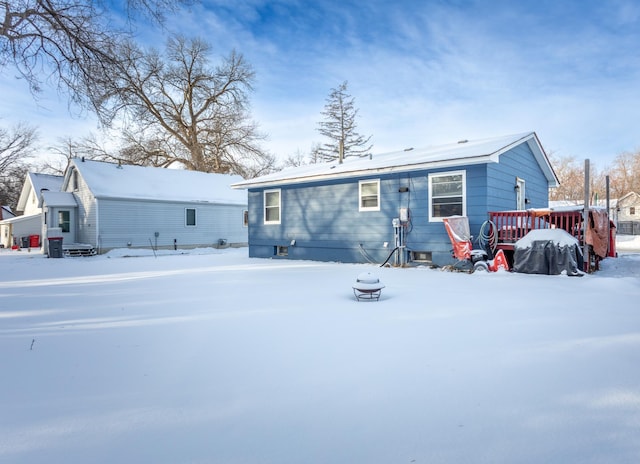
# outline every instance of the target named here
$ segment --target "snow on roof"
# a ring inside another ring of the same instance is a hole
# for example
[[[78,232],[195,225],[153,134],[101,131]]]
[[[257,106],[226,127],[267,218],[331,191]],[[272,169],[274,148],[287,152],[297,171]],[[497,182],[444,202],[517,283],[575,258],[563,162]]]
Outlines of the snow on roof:
[[[71,192],[49,191],[42,192],[42,197],[45,203],[49,206],[64,207],[73,207],[78,206],[74,196]]]
[[[223,174],[216,174],[176,169],[123,165],[99,161],[74,159],[73,164],[87,184],[96,198],[140,199],[149,200],[191,202],[243,205],[247,204],[247,193],[236,191],[230,188],[231,183],[243,181],[242,177]]]
[[[232,188],[245,188],[280,184],[286,182],[296,183],[327,178],[348,177],[358,174],[389,172],[408,171],[420,168],[429,168],[477,163],[497,162],[499,155],[521,143],[529,142],[533,144],[535,154],[544,158],[543,164],[547,164],[546,175],[554,185],[557,180],[540,145],[534,132],[528,132],[519,134],[471,141],[465,140],[450,144],[419,149],[412,149],[375,155],[368,157],[347,157],[342,164],[337,162],[313,164],[288,169],[275,173],[236,183]]]
[[[19,197],[16,209],[18,211],[25,211],[27,208],[27,203],[32,192],[34,192],[37,198],[39,197],[41,191],[60,191],[65,177],[62,176],[32,172],[28,172]]]
[[[63,176],[29,172],[28,174],[32,184],[34,191],[38,194],[43,190],[56,191],[60,191],[63,183]]]
[[[15,217],[15,215],[9,206],[4,206],[4,205],[0,207],[0,220]]]
[[[530,248],[535,241],[551,241],[560,247],[569,246],[579,246],[579,241],[569,233],[562,229],[537,229],[532,230],[514,244],[516,249],[523,249]]]

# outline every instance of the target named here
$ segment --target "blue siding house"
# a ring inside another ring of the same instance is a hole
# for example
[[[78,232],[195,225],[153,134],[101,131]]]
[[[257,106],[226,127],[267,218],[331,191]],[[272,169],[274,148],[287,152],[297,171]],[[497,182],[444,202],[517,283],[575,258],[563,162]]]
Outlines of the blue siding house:
[[[335,162],[303,166],[232,184],[233,188],[248,189],[249,257],[302,259],[325,261],[382,263],[388,259],[397,245],[404,245],[400,263],[415,261],[444,265],[452,262],[450,241],[441,220],[446,216],[459,215],[468,216],[472,234],[476,236],[490,211],[542,208],[548,206],[548,188],[558,186],[558,180],[535,132],[473,141],[465,140],[447,145],[375,155],[364,158],[348,158],[342,163]]]

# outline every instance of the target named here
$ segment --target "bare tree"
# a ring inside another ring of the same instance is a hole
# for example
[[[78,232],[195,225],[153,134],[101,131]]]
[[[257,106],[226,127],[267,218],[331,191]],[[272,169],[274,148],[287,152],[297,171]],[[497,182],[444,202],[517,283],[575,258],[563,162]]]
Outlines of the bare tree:
[[[640,149],[633,152],[626,152],[619,154],[615,159],[611,171],[610,177],[611,182],[612,196],[619,198],[630,192],[640,193]]]
[[[178,162],[187,169],[207,172],[232,173],[250,177],[268,172],[274,168],[275,158],[261,150],[259,142],[266,137],[260,133],[256,124],[250,120],[248,94],[252,89],[254,71],[241,55],[233,52],[217,66],[210,67],[209,55],[211,51],[210,45],[200,39],[188,40],[182,37],[171,37],[164,53],[153,51],[146,52],[130,42],[120,50],[120,61],[114,71],[104,76],[104,80],[95,87],[95,101],[101,100],[98,114],[104,125],[122,124],[125,143],[118,155],[133,163],[167,167]]]
[[[549,153],[549,157],[560,183],[559,187],[550,190],[550,200],[555,201],[563,201],[579,203],[584,202],[584,166],[577,161],[575,157],[556,157],[553,153]]]
[[[84,102],[94,78],[107,71],[117,59],[116,44],[129,35],[127,31],[113,29],[107,9],[108,3],[97,0],[0,0],[0,67],[12,63],[34,92],[39,92],[43,81],[52,78],[61,88],[69,91],[73,102]],[[162,12],[184,2],[183,0],[123,0],[119,3],[131,14],[139,10],[156,20],[162,19]]]
[[[354,98],[347,93],[348,82],[344,81],[338,88],[332,89],[326,101],[324,109],[321,113],[324,117],[324,121],[320,122],[318,132],[331,140],[319,147],[319,153],[325,161],[329,161],[338,159],[341,163],[343,157],[352,156],[362,156],[367,154],[373,146],[369,142],[372,136],[364,137],[356,132],[356,118],[359,110],[355,108]]]
[[[33,157],[37,140],[37,133],[36,129],[25,124],[20,124],[10,129],[0,127],[0,205],[8,205],[13,208],[17,207],[17,202],[20,194],[24,177],[28,169],[28,162]]]
[[[322,161],[321,156],[319,152],[320,148],[320,143],[313,143],[310,152],[306,155],[298,149],[293,155],[290,155],[284,160],[283,167],[297,167],[310,164],[314,164],[318,163]]]
[[[584,184],[585,177],[584,172],[585,165],[583,160],[578,161],[575,157],[556,157],[551,153],[550,158],[560,183],[559,187],[550,190],[550,201],[565,201],[576,204],[583,204],[585,195]],[[610,198],[617,198],[628,192],[626,185],[630,185],[622,179],[633,179],[633,171],[629,171],[627,178],[619,166],[614,165],[614,168],[598,169],[595,163],[591,162],[589,177],[590,182],[589,189],[592,201],[605,199],[607,194],[606,185],[606,175],[610,176]],[[617,164],[624,156],[620,155],[617,159]]]

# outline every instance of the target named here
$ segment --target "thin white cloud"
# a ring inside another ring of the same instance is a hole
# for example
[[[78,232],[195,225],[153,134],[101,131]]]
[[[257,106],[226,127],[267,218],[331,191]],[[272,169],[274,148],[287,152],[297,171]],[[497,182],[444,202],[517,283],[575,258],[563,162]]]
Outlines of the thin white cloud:
[[[332,1],[312,3],[295,0],[233,2],[229,0],[208,0],[173,18],[167,28],[207,39],[214,46],[214,62],[235,48],[255,67],[257,80],[252,98],[254,118],[270,136],[264,147],[283,158],[298,151],[308,152],[313,142],[322,141],[316,129],[328,91],[346,80],[360,110],[359,132],[373,136],[374,152],[451,142],[460,138],[485,137],[536,130],[547,148],[562,156],[593,157],[606,164],[620,152],[640,146],[635,122],[640,118],[640,58],[636,52],[640,37],[640,7],[636,2],[619,0],[608,3],[573,1],[562,2],[460,1],[451,2],[429,1],[370,2]],[[160,47],[161,36],[146,31],[140,36]],[[24,115],[33,114],[33,107],[26,103]],[[11,116],[21,115],[20,107]]]

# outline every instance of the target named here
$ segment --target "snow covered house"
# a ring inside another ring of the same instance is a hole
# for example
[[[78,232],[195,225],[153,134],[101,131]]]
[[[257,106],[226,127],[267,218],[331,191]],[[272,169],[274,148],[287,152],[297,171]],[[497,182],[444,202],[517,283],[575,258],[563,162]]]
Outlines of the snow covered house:
[[[0,205],[0,248],[5,248],[11,243],[11,239],[9,237],[9,229],[7,225],[6,227],[4,221],[15,217],[16,216],[13,212],[9,206]]]
[[[558,186],[558,180],[536,134],[529,133],[472,141],[463,140],[452,144],[421,149],[411,149],[363,158],[348,158],[342,163],[337,162],[307,165],[236,183],[233,188],[248,190],[249,216],[249,253],[250,257],[304,259],[349,262],[385,262],[399,246],[401,264],[409,261],[428,262],[440,265],[451,263],[451,244],[442,222],[444,217],[456,215],[468,216],[472,234],[477,236],[490,211],[511,210],[548,207],[548,188]]]
[[[17,205],[16,210],[20,214],[10,218],[4,218],[0,223],[0,243],[4,247],[8,248],[12,246],[23,246],[26,242],[30,245],[34,245],[38,246],[41,242],[41,216],[42,210],[40,200],[41,193],[47,191],[59,191],[63,180],[62,176],[28,172],[25,179]]]
[[[616,207],[617,215],[618,233],[625,235],[640,235],[640,195],[634,192],[630,192],[618,199]]]
[[[0,220],[8,219],[11,218],[15,217],[15,214],[14,214],[9,206],[0,205]]]
[[[242,177],[181,170],[127,165],[80,159],[73,159],[65,173],[61,189],[57,192],[45,191],[42,195],[42,229],[47,238],[62,237],[64,250],[68,254],[102,253],[115,248],[137,247],[174,249],[200,247],[247,246],[247,229],[245,219],[247,207],[246,193],[232,190],[229,185]]]

